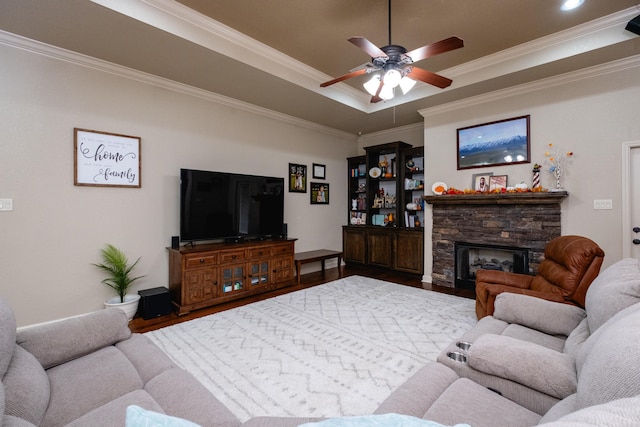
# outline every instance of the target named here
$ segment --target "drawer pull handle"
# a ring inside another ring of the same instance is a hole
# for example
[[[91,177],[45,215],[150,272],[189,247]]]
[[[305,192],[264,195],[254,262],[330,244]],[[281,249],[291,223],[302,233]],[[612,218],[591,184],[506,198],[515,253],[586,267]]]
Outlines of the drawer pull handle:
[[[232,255],[232,259],[236,259],[237,257],[237,255]]]
[[[204,263],[205,261],[205,260],[201,258],[199,261],[200,263]]]

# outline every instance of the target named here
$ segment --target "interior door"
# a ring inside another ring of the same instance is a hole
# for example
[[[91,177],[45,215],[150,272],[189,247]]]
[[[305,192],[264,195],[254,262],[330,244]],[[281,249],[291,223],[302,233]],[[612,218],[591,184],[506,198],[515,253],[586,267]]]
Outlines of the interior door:
[[[623,257],[640,258],[640,141],[634,141],[623,144],[623,177],[622,175],[623,198],[622,202],[623,208],[623,226],[622,235],[623,243],[622,247],[623,251]]]
[[[633,147],[630,151],[630,191],[630,196],[631,195],[629,203],[630,208],[631,228],[630,233],[623,235],[623,239],[627,238],[630,242],[630,256],[634,258],[640,258],[640,145]]]

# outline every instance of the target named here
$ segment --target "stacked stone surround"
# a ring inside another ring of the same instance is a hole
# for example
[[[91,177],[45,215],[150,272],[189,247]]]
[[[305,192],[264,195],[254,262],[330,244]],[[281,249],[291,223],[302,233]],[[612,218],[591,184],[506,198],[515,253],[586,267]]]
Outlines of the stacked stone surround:
[[[545,246],[550,240],[561,235],[561,201],[568,194],[564,193],[532,193],[497,195],[459,195],[425,196],[427,203],[432,204],[432,216],[433,220],[432,235],[433,268],[432,275],[433,284],[449,287],[455,287],[454,247],[456,242],[529,248],[529,263],[530,271],[535,274],[543,256]]]

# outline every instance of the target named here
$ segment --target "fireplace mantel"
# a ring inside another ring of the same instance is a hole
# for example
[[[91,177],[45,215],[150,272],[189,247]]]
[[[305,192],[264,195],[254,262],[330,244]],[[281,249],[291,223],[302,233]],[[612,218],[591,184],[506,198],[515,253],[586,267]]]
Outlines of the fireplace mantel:
[[[433,205],[441,205],[448,204],[457,205],[464,204],[487,205],[531,204],[539,205],[544,204],[556,204],[561,202],[569,194],[565,191],[553,191],[551,192],[494,193],[484,194],[437,195],[427,195],[423,197],[426,202]]]

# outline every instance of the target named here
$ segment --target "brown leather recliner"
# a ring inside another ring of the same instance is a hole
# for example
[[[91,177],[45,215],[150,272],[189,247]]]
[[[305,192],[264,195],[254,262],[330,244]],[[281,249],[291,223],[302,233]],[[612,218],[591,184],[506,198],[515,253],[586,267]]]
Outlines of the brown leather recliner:
[[[557,302],[566,303],[584,307],[586,291],[591,283],[599,273],[604,257],[604,251],[594,242],[586,237],[578,236],[562,236],[552,240],[545,248],[543,261],[541,262],[536,276],[490,270],[478,270],[476,274],[476,313],[478,319],[494,313],[494,302],[497,295],[503,292],[519,293]]]

